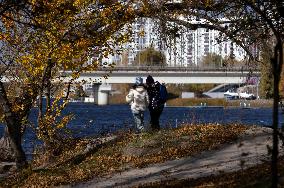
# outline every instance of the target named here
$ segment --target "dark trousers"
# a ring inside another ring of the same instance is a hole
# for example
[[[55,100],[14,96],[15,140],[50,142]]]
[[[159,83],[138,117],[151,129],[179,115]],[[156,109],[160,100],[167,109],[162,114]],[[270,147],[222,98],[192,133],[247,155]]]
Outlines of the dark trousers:
[[[150,123],[152,130],[159,130],[160,128],[159,119],[163,110],[163,107],[157,109],[153,109],[149,110],[150,112]]]

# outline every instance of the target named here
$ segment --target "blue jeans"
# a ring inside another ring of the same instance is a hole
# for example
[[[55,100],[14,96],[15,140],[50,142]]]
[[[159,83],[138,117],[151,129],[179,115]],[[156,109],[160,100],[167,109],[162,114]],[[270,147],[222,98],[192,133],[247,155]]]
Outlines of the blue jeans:
[[[135,127],[136,131],[140,132],[144,130],[144,111],[140,111],[136,112],[137,111],[133,112],[134,121],[135,123]]]

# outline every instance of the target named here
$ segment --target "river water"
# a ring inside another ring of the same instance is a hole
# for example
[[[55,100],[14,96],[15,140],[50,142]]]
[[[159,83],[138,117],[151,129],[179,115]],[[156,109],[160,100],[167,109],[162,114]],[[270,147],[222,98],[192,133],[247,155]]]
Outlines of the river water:
[[[209,123],[209,122],[222,124],[239,123],[250,125],[271,126],[272,122],[272,108],[240,108],[236,107],[234,108],[212,107],[198,107],[165,107],[160,119],[160,123],[163,128],[179,126],[184,123]],[[70,103],[64,112],[66,114],[71,113],[75,115],[75,117],[68,126],[73,130],[73,134],[78,137],[92,136],[102,134],[114,132],[118,130],[125,130],[133,127],[133,120],[130,108],[128,105],[115,105],[99,106],[89,103]],[[24,137],[24,149],[28,154],[32,153],[35,140],[34,132],[29,128]],[[30,121],[36,123],[37,109],[32,109],[30,116]],[[145,112],[145,121],[147,125],[149,122],[149,113]],[[4,127],[0,125],[0,136],[2,136]],[[280,125],[283,121],[282,113],[279,117]]]

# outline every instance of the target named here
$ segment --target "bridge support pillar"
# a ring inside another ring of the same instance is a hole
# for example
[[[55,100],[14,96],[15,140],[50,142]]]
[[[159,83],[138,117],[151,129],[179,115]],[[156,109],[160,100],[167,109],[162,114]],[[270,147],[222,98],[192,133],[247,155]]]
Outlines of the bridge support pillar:
[[[92,87],[91,93],[90,97],[86,98],[85,101],[86,102],[92,102],[99,105],[107,105],[109,100],[109,92],[110,92],[112,88],[111,89],[111,84],[107,84],[103,83],[105,84],[93,84]]]
[[[97,102],[98,105],[107,105],[109,102],[109,94],[112,88],[111,89],[111,84],[101,84],[98,89],[98,93]]]

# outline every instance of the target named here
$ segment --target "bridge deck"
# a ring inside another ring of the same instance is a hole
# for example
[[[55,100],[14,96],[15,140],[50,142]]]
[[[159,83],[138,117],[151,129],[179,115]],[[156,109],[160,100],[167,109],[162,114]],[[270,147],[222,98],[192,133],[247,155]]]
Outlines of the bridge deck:
[[[221,68],[217,69],[207,69],[203,68],[173,67],[112,67],[106,67],[104,68],[102,67],[96,71],[90,72],[82,73],[78,81],[84,80],[88,82],[118,83],[133,83],[136,76],[141,76],[145,80],[148,75],[152,75],[155,79],[159,81],[163,81],[166,83],[214,83],[218,84],[227,83],[244,83],[248,77],[259,77],[260,73],[257,71],[248,70],[240,68],[228,69]],[[66,76],[70,75],[70,72],[65,72],[62,74],[66,74]]]

